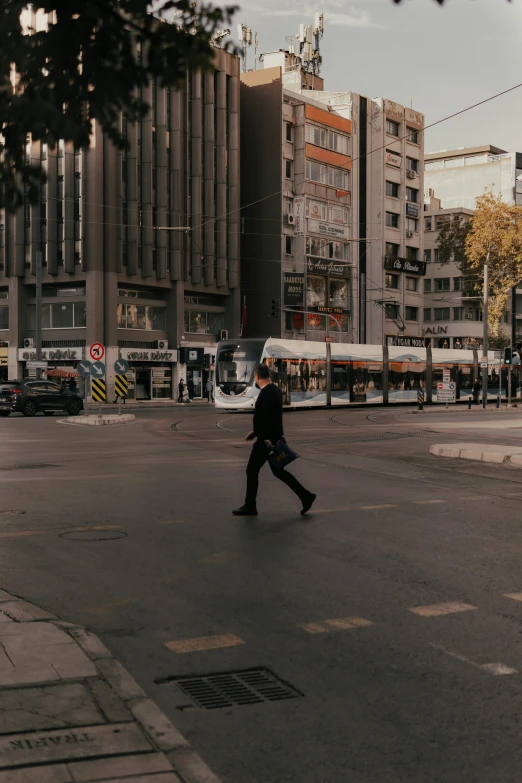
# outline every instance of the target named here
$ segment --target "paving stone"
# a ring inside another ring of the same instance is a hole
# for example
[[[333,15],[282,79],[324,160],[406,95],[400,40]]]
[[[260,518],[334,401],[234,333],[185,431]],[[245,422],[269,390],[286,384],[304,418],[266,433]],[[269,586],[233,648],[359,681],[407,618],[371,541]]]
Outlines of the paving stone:
[[[73,779],[65,764],[46,766],[37,768],[33,767],[14,770],[0,771],[0,783],[72,783]]]
[[[0,602],[11,601],[15,601],[22,600],[14,596],[3,590],[0,590]]]
[[[71,632],[72,636],[91,659],[95,660],[109,658],[113,657],[109,650],[105,646],[98,637],[82,628]]]
[[[0,738],[0,769],[31,764],[35,765],[55,761],[73,760],[79,758],[98,757],[150,751],[152,746],[136,724],[121,724],[94,726],[19,734],[15,734]]]
[[[120,663],[114,659],[105,659],[97,662],[97,668],[101,671],[120,697],[126,701],[135,698],[145,698],[145,693],[134,679]]]
[[[56,616],[34,605],[23,601],[17,600],[15,601],[8,601],[2,604],[2,611],[9,615],[11,618],[20,622],[28,622],[42,620],[57,620]]]
[[[191,749],[174,751],[167,754],[167,756],[185,783],[222,783],[205,763],[198,754]]]
[[[101,780],[117,776],[122,777],[172,771],[172,767],[166,757],[160,753],[152,753],[148,754],[138,755],[71,763],[67,766],[74,782],[81,783]]]
[[[11,623],[0,627],[0,641],[7,647],[6,637],[9,637],[9,644],[15,644],[14,637],[19,637],[19,644],[24,645],[39,644],[37,645],[52,644],[75,644],[74,640],[61,629],[51,623],[45,622],[35,622],[30,624]]]
[[[0,611],[0,623],[13,622],[13,620],[7,615],[1,612],[1,608]]]
[[[88,690],[81,684],[65,684],[33,688],[12,689],[2,692],[0,700],[0,734],[73,726],[78,726],[104,722],[101,714]]]
[[[189,747],[188,742],[172,724],[154,702],[149,699],[142,699],[131,705],[131,710],[133,714],[142,725],[158,747],[164,751],[168,751],[182,747]]]
[[[132,721],[133,717],[125,703],[110,686],[108,683],[100,679],[90,681],[88,686],[96,702],[109,722],[117,723],[118,722]]]

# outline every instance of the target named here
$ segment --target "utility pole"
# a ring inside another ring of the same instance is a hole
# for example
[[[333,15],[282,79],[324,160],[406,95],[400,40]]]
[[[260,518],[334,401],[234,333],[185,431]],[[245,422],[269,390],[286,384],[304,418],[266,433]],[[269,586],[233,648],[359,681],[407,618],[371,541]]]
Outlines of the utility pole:
[[[39,362],[42,360],[42,253],[39,249],[36,253],[36,308],[35,331],[36,353],[36,361]],[[36,370],[36,376],[38,380],[41,376],[41,371],[38,367]]]
[[[482,356],[487,358],[488,354],[488,266],[490,254],[490,251],[488,251],[484,268],[483,293],[483,343]],[[488,369],[486,361],[486,367],[482,367],[482,407],[486,409],[487,399]]]

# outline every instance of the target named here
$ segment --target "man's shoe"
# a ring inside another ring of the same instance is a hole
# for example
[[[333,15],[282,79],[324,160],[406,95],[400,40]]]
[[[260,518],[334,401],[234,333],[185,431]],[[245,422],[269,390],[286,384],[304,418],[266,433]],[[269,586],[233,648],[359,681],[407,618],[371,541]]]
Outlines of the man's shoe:
[[[257,516],[258,514],[257,509],[244,505],[239,508],[232,511],[232,514],[236,516]]]
[[[307,499],[303,501],[303,507],[301,511],[301,515],[304,515],[309,511],[316,499],[317,495],[313,493],[309,493]]]

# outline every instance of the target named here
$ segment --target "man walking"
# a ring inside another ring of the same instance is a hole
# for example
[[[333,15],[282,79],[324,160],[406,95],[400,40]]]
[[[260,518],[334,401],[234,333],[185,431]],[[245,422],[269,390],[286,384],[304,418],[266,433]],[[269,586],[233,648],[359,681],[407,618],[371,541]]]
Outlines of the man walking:
[[[480,396],[481,388],[481,384],[478,378],[476,378],[474,382],[474,383],[472,391],[474,402],[475,405],[479,405]]]
[[[209,376],[209,378],[206,384],[206,389],[208,397],[208,402],[209,404],[214,401],[213,400],[213,385],[212,381]]]
[[[231,513],[237,516],[256,516],[258,512],[256,506],[259,471],[269,457],[269,450],[266,441],[275,445],[283,436],[282,410],[282,396],[277,386],[270,382],[269,368],[263,364],[258,364],[254,371],[255,384],[261,390],[256,401],[253,424],[254,428],[246,437],[247,441],[255,440],[247,467],[247,487],[245,504]],[[292,474],[288,473],[284,468],[280,468],[269,465],[275,477],[282,481],[299,497],[302,503],[301,515],[304,515],[311,507],[317,495],[305,489]]]
[[[184,384],[183,379],[180,379],[178,386],[178,403],[183,403],[184,399]]]

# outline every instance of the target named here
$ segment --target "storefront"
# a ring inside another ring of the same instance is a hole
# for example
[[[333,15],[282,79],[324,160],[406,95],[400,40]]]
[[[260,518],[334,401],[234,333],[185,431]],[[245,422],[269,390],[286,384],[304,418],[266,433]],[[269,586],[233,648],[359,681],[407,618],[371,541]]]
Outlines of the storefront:
[[[120,349],[120,358],[126,359],[130,365],[127,373],[128,381],[128,399],[140,401],[168,399],[173,399],[173,387],[174,371],[177,360],[177,350],[170,350]]]
[[[42,349],[41,354],[41,360],[48,363],[46,374],[51,379],[59,381],[64,378],[76,377],[78,376],[76,368],[79,361],[85,358],[85,348],[81,347],[67,348],[67,349],[56,347],[47,347]],[[30,378],[36,376],[36,370],[27,368],[27,362],[36,361],[36,348],[23,348],[18,350],[18,360],[22,365],[22,369],[21,374],[23,378]]]
[[[306,293],[307,325],[309,331],[317,331],[335,333],[347,333],[350,329],[350,269],[349,265],[330,260],[308,257],[307,262]]]
[[[4,381],[8,380],[8,343],[0,340],[0,381]]]

